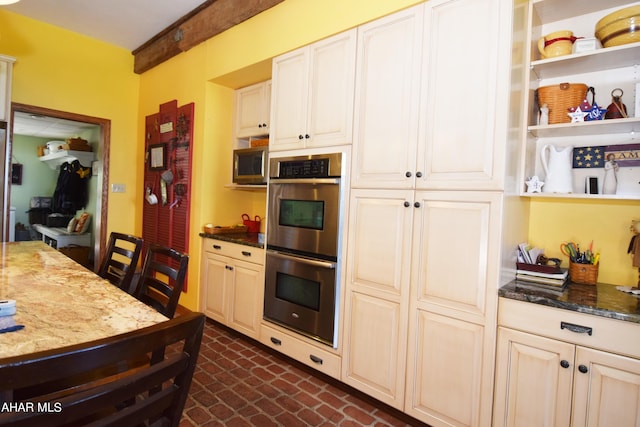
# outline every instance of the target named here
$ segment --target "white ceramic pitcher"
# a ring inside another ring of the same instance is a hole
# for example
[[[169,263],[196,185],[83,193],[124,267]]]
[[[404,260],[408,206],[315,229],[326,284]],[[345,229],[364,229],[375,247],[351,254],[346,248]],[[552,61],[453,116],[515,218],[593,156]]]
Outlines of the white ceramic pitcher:
[[[562,148],[558,148],[552,145],[548,144],[542,147],[541,156],[542,165],[546,175],[542,189],[543,192],[552,193],[570,193],[573,191],[572,172],[572,157],[573,147],[569,146]]]

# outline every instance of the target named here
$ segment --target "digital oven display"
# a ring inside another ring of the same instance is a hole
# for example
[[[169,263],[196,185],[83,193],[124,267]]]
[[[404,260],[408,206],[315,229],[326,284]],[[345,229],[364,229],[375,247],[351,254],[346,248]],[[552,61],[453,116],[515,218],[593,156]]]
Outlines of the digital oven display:
[[[290,161],[285,161],[280,163],[280,169],[278,178],[325,178],[329,176],[329,158],[322,158],[320,159],[310,159]]]

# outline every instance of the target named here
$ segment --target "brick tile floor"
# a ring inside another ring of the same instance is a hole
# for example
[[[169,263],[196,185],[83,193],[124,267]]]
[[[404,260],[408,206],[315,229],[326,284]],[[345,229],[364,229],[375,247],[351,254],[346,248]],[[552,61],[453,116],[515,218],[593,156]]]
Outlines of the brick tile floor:
[[[421,423],[347,386],[321,374],[231,330],[212,321],[207,320],[199,359],[188,399],[184,411],[180,427],[199,426],[211,427],[216,426],[234,427],[255,426],[265,427],[274,426],[338,426],[345,427],[368,426],[426,426]]]

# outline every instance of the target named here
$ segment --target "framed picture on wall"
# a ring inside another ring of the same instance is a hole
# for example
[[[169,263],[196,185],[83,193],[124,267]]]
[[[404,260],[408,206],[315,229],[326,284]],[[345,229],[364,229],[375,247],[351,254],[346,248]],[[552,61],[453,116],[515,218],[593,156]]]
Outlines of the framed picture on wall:
[[[166,144],[162,143],[163,144],[154,144],[149,146],[149,170],[166,170]]]

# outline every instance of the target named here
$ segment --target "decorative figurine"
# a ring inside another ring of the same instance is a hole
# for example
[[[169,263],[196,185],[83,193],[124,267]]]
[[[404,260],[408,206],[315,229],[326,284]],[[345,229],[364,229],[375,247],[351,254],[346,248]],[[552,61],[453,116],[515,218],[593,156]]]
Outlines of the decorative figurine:
[[[546,126],[549,125],[549,110],[548,106],[545,102],[540,108],[539,121],[538,125],[542,126]]]
[[[526,180],[527,190],[528,193],[532,193],[541,192],[542,186],[545,184],[537,177],[539,176],[531,176],[527,182]]]
[[[603,184],[603,194],[616,194],[617,190],[617,173],[619,169],[619,165],[615,160],[615,156],[613,153],[609,153],[606,158],[606,161],[604,166],[605,172]]]
[[[640,220],[632,220],[630,229],[633,234],[628,249],[627,253],[632,254],[632,265],[638,268],[638,282],[637,284],[640,288]]]
[[[589,110],[585,110],[586,113],[587,111],[587,116],[585,116],[585,120],[588,121],[602,120],[605,118],[605,114],[608,110],[604,108],[602,108],[595,102]]]

